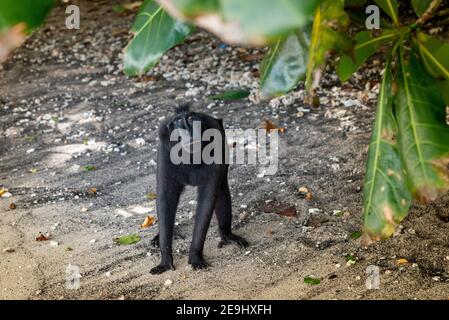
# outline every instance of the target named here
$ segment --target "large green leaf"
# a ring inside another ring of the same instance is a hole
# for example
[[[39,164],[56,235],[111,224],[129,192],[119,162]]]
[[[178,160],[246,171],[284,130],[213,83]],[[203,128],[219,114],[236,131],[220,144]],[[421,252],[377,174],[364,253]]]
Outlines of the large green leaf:
[[[54,0],[0,0],[0,33],[20,23],[26,23],[26,31],[30,31],[41,24],[54,4]]]
[[[388,238],[392,235],[398,223],[400,223],[407,214],[411,201],[411,195],[408,189],[407,182],[402,165],[396,142],[397,131],[397,125],[393,113],[393,101],[392,80],[390,60],[388,59],[385,69],[382,83],[379,94],[375,122],[371,138],[368,155],[365,178],[364,191],[364,229],[368,237],[375,240]]]
[[[393,21],[395,25],[399,25],[398,10],[398,4],[397,0],[375,0],[375,1],[390,17]]]
[[[308,52],[308,48],[310,44],[310,31],[308,28],[291,34],[286,38],[279,39],[276,43],[271,46],[269,51],[262,62],[261,67],[260,92],[263,99],[271,98],[285,93],[293,89],[298,83],[305,76],[307,63]]]
[[[143,9],[139,11],[133,29],[139,28],[136,32],[134,37],[125,50],[124,62],[126,75],[135,75],[140,74],[154,67],[164,53],[169,49],[178,44],[183,42],[187,36],[192,32],[192,27],[175,19],[170,16],[152,0],[146,0],[143,5]]]
[[[239,26],[252,42],[261,43],[272,40],[276,40],[278,36],[288,33],[299,28],[309,23],[313,13],[322,0],[310,0],[306,1],[302,0],[266,1],[257,0],[220,0],[221,8],[224,19]]]
[[[421,16],[426,10],[429,6],[432,1],[433,0],[412,0],[413,7],[415,12],[418,16]]]
[[[418,35],[418,39],[419,49],[424,65],[426,69],[432,76],[436,78],[449,79],[449,43],[441,40],[433,36],[428,35],[424,33],[420,32]]]
[[[397,30],[384,30],[379,36],[373,37],[373,31],[360,31],[355,37],[355,44],[353,49],[352,56],[349,54],[344,54],[341,58],[337,66],[336,70],[342,82],[346,81],[366,60],[378,50],[379,46],[393,40],[398,37],[399,34]]]
[[[396,113],[399,127],[398,142],[404,165],[406,169],[411,190],[415,198],[424,203],[435,199],[449,189],[449,127],[446,123],[446,104],[443,97],[439,93],[437,80],[432,79],[424,69],[418,59],[416,50],[410,54],[409,62],[405,60],[403,49],[401,47],[400,62],[400,69],[398,73],[398,92],[396,102]]]
[[[344,9],[344,0],[335,0],[333,1],[324,1],[316,11],[313,20],[313,24],[306,76],[306,86],[308,91],[309,101],[313,96],[313,92],[319,81],[322,68],[324,67],[327,57],[330,52],[342,52],[347,50],[352,46],[352,41],[345,31],[349,24],[349,19]]]
[[[440,91],[448,107],[449,107],[449,80],[445,80],[445,81],[440,82],[439,89],[440,87]]]
[[[193,17],[211,12],[215,12],[219,11],[220,5],[219,0],[172,0],[174,6],[179,10],[185,15],[189,17]]]

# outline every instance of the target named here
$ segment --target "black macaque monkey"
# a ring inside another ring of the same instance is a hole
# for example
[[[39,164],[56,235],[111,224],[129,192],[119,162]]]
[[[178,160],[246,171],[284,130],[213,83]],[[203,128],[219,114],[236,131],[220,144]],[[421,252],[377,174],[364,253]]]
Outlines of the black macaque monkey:
[[[157,161],[157,211],[159,227],[159,234],[152,240],[152,244],[160,247],[161,255],[161,263],[149,271],[153,274],[160,274],[170,269],[174,269],[172,253],[172,243],[175,215],[181,193],[186,185],[198,186],[197,205],[192,240],[190,248],[188,262],[195,269],[207,268],[208,264],[203,257],[203,249],[206,236],[210,223],[213,211],[215,210],[221,239],[218,246],[220,247],[233,241],[242,248],[248,245],[245,239],[231,233],[232,214],[231,198],[228,183],[228,164],[224,162],[227,145],[222,120],[214,118],[205,114],[190,111],[188,105],[183,105],[177,109],[175,115],[162,123],[159,128],[159,141]],[[195,120],[201,122],[201,136],[206,129],[218,129],[222,138],[221,142],[223,159],[221,163],[206,164],[202,161],[196,164],[174,164],[170,157],[170,152],[173,146],[178,143],[183,143],[186,147],[190,147],[196,143],[200,143],[201,150],[203,150],[205,142],[194,140],[193,129]],[[183,129],[184,135],[180,142],[176,141],[170,141],[170,134],[177,129]],[[187,132],[189,136],[185,140]]]

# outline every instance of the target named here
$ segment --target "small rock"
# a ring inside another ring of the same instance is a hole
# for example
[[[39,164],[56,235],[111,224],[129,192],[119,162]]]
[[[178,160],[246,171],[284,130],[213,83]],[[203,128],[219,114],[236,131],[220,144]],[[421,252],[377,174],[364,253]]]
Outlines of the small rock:
[[[54,246],[55,247],[59,245],[60,244],[56,241],[52,240],[50,242],[50,246]]]
[[[15,252],[15,249],[8,247],[4,249],[3,248],[3,253],[11,253]]]
[[[98,241],[95,239],[91,239],[90,242],[90,244],[94,244]]]
[[[137,145],[145,145],[146,142],[145,141],[143,138],[137,138],[135,142],[136,142]]]
[[[173,281],[171,279],[167,279],[164,283],[164,287],[166,287],[166,288],[171,286],[173,283]]]

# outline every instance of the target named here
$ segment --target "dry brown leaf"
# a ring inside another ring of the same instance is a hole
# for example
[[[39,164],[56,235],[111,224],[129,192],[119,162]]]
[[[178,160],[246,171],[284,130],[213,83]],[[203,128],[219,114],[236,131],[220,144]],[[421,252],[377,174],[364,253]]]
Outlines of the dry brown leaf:
[[[51,235],[45,235],[41,233],[39,233],[39,234],[36,238],[35,240],[38,241],[48,241],[48,240],[52,239]]]
[[[305,187],[300,187],[298,190],[299,194],[305,197],[307,201],[312,201],[313,199],[313,194]]]
[[[15,203],[11,203],[9,206],[9,207],[11,210],[15,210],[17,207]]]
[[[146,197],[147,199],[151,200],[155,200],[157,197],[156,193],[151,192],[147,194]]]
[[[275,125],[270,121],[268,120],[264,120],[262,124],[261,123],[261,128],[264,129],[268,131],[274,130],[278,130],[280,133],[284,133],[285,132],[285,128],[279,127]]]
[[[0,63],[4,62],[7,58],[11,51],[20,46],[25,39],[26,35],[25,32],[26,26],[24,23],[20,23],[9,29],[0,34]]]
[[[153,225],[156,219],[155,218],[153,215],[150,215],[146,217],[143,223],[140,227],[142,229],[148,228],[149,227]]]
[[[262,53],[258,53],[254,54],[248,53],[244,52],[246,53],[242,53],[238,54],[238,57],[241,61],[246,62],[252,62],[261,60],[264,56],[264,54]]]
[[[158,80],[159,78],[157,76],[149,75],[143,75],[135,79],[136,82],[154,82]]]
[[[289,218],[293,218],[297,216],[297,214],[296,207],[293,205],[289,207],[276,213],[277,214],[281,216]]]
[[[408,260],[404,258],[401,258],[396,260],[396,263],[399,267],[399,265],[408,264],[409,262]]]
[[[95,195],[97,194],[97,188],[93,187],[91,188],[90,188],[87,190],[88,194]]]
[[[130,11],[133,11],[137,9],[142,5],[142,1],[135,1],[137,2],[127,3],[122,5],[123,8]]]

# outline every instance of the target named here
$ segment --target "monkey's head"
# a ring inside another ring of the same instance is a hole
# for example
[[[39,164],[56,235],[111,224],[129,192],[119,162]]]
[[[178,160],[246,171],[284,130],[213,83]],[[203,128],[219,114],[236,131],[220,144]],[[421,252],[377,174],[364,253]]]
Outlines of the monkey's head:
[[[174,115],[162,123],[159,132],[160,142],[167,147],[170,148],[180,142],[184,149],[195,150],[196,148],[191,147],[197,144],[204,145],[201,139],[205,131],[209,129],[215,129],[220,130],[224,139],[224,130],[222,120],[214,118],[203,113],[192,112],[189,105],[185,104],[177,108]],[[170,141],[170,137],[176,137]],[[201,150],[202,148],[196,150]]]

